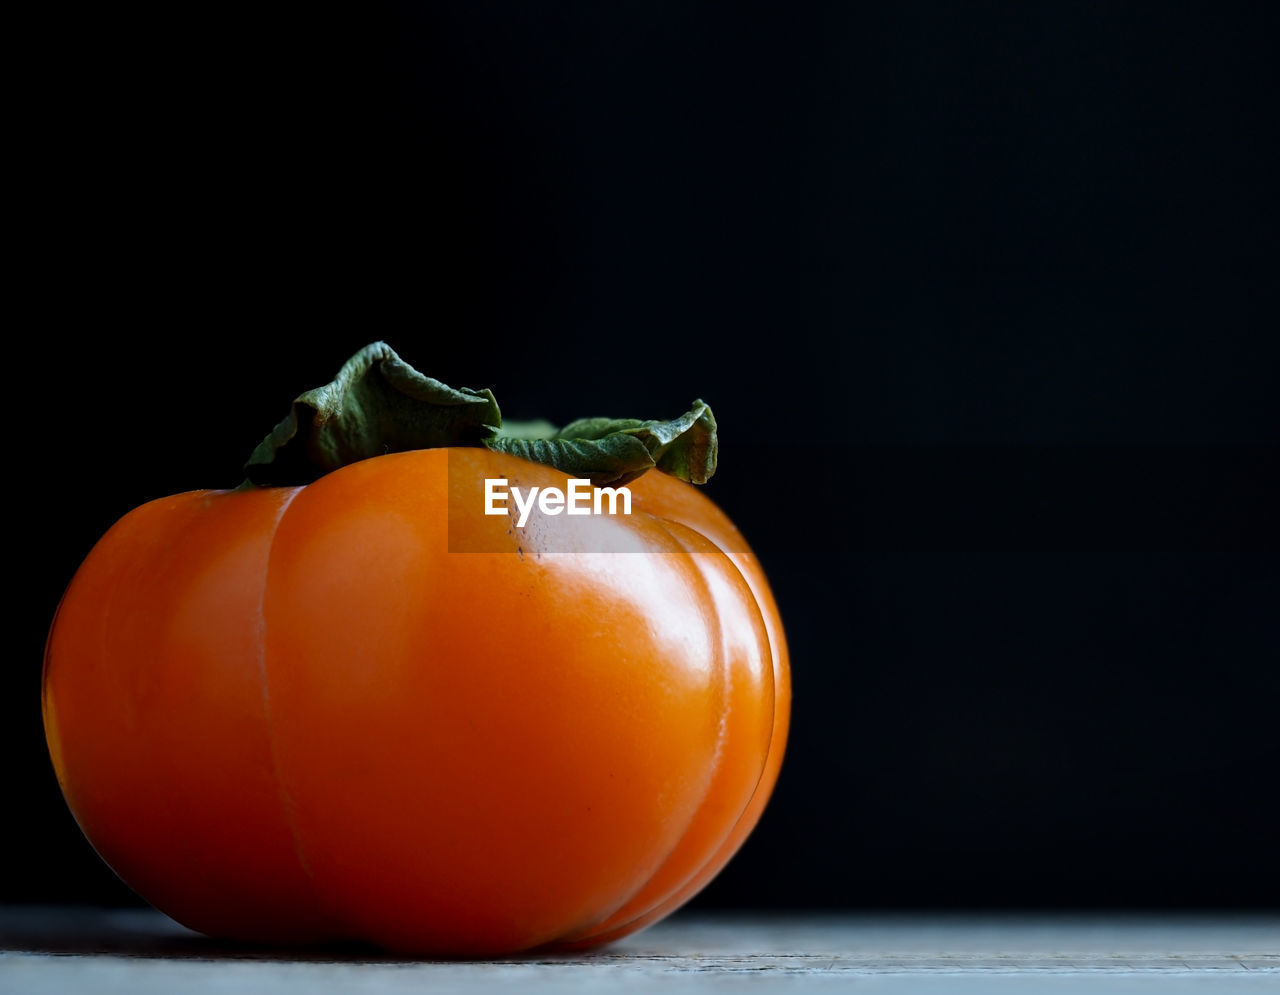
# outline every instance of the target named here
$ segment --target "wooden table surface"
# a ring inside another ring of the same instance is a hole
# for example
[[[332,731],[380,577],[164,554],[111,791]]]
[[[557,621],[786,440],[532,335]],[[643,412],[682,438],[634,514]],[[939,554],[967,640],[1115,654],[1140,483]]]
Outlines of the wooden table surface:
[[[1249,914],[1199,915],[926,915],[902,914],[722,916],[679,915],[641,934],[590,955],[537,956],[468,963],[405,960],[357,948],[281,951],[235,946],[208,940],[151,911],[12,906],[0,909],[0,992],[9,995],[32,993],[212,993],[447,992],[740,991],[766,993],[808,989],[873,993],[974,992],[1202,993],[1280,992],[1280,916]]]

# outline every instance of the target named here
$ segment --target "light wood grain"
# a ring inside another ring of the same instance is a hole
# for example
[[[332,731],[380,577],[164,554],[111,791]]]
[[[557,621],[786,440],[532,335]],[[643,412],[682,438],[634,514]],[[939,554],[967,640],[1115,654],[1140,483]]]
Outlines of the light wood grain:
[[[1079,916],[1034,914],[986,915],[871,915],[679,916],[603,951],[585,955],[540,955],[472,963],[429,962],[388,957],[364,948],[279,951],[223,944],[196,935],[152,911],[28,908],[0,910],[0,991],[6,993],[117,992],[141,995],[163,992],[273,992],[600,991],[789,991],[801,988],[866,992],[1089,992],[1095,995],[1136,992],[1280,992],[1280,915]]]

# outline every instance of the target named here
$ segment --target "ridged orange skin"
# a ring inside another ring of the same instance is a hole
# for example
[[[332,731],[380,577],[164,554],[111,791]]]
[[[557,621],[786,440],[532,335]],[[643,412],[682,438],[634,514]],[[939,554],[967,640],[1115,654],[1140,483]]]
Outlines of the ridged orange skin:
[[[91,551],[64,595],[48,638],[43,691],[45,726],[53,764],[69,807],[100,856],[139,894],[181,923],[213,936],[271,944],[354,940],[413,955],[478,956],[604,944],[659,920],[696,893],[731,857],[758,820],[777,777],[787,737],[791,685],[782,626],[764,574],[727,517],[695,488],[655,471],[632,482],[633,515],[611,519],[627,541],[651,554],[565,552],[567,517],[542,519],[534,530],[483,513],[481,500],[448,503],[449,485],[478,491],[485,476],[564,488],[566,474],[508,456],[470,449],[402,452],[354,463],[305,487],[189,492],[151,502],[123,517]],[[464,541],[502,552],[449,552],[451,534],[457,550]]]

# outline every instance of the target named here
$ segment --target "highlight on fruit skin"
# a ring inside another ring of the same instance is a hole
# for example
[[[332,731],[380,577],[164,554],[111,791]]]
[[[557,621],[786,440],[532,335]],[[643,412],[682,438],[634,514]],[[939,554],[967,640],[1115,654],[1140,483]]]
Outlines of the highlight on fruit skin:
[[[489,392],[457,391],[415,372],[378,343],[359,352],[331,385],[303,394],[249,462],[249,482],[234,490],[192,490],[147,503],[124,516],[93,548],[67,588],[48,635],[43,684],[44,722],[53,765],[69,807],[98,854],[141,896],[183,924],[216,937],[281,945],[355,939],[413,955],[478,956],[599,946],[656,922],[688,900],[725,865],[758,821],[778,776],[789,726],[790,676],[782,623],[762,569],[734,524],[691,482],[716,470],[716,423],[705,403],[670,421],[592,418],[560,429],[506,427]],[[597,523],[585,543],[579,518],[540,516],[525,527],[482,511],[483,480],[501,477],[523,487],[562,487],[573,477],[626,483],[634,513]]]

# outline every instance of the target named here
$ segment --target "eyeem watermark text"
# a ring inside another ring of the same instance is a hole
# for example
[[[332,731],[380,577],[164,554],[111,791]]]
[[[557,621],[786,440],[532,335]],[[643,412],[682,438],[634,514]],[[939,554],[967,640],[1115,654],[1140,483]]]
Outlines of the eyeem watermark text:
[[[513,501],[518,515],[515,526],[523,528],[536,504],[542,514],[552,516],[564,513],[570,515],[631,515],[631,493],[628,487],[594,487],[588,479],[570,478],[567,491],[554,486],[523,489],[508,485],[506,478],[485,478],[484,510],[486,515],[505,515],[509,513],[508,494]]]

